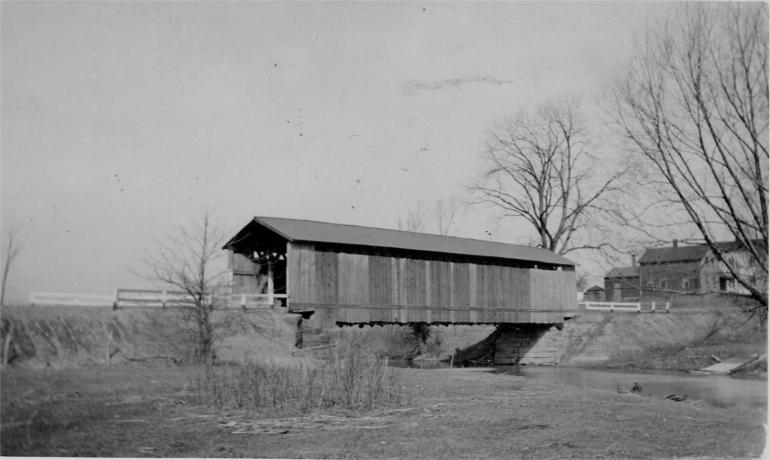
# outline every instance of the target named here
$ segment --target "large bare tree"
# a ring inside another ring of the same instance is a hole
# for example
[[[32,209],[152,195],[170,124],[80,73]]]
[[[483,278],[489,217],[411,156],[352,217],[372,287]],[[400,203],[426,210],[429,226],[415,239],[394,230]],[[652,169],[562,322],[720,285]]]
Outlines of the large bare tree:
[[[604,238],[591,238],[590,231],[599,232],[600,222],[595,216],[604,211],[603,198],[613,190],[620,173],[606,171],[606,166],[600,166],[590,151],[589,135],[581,118],[579,104],[575,99],[542,104],[533,113],[521,112],[501,122],[488,136],[486,154],[488,165],[481,183],[472,188],[480,195],[482,202],[491,204],[503,211],[503,217],[522,217],[536,232],[538,245],[560,254],[565,254],[582,249],[599,250],[609,249],[610,243]]]
[[[647,168],[645,182],[648,192],[655,197],[649,201],[640,223],[652,224],[656,217],[671,221],[678,215],[710,248],[716,258],[746,290],[752,298],[767,306],[768,174],[768,14],[766,3],[697,3],[682,4],[676,15],[658,23],[636,47],[633,58],[612,92],[613,111],[618,127],[631,149]],[[739,269],[735,260],[726,253],[736,248],[716,243],[724,239],[735,240],[749,255],[760,276]]]
[[[151,278],[185,292],[192,301],[191,314],[196,323],[198,336],[196,355],[201,364],[211,364],[215,358],[214,341],[214,327],[212,316],[216,291],[224,285],[226,270],[217,266],[224,253],[221,249],[225,239],[225,232],[211,223],[210,215],[206,212],[200,222],[181,227],[176,233],[157,240],[154,250],[148,253],[144,261]]]

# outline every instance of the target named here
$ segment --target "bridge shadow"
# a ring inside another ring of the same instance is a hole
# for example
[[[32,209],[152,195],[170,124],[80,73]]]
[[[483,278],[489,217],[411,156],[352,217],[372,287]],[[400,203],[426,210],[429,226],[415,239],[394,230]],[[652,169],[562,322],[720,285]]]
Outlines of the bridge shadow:
[[[541,340],[556,325],[550,324],[500,324],[490,335],[477,343],[463,349],[457,349],[453,358],[455,365],[464,366],[482,366],[528,364],[557,364],[560,356],[559,350],[551,346],[540,344]]]

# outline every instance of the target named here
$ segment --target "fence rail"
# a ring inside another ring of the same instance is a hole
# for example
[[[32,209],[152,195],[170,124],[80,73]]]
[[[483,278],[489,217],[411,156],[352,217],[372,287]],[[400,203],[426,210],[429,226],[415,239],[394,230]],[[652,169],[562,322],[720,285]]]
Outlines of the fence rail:
[[[587,310],[612,311],[622,311],[637,312],[641,311],[641,304],[637,302],[598,302],[590,301],[588,302],[580,302],[579,305]]]
[[[195,300],[188,293],[181,291],[157,291],[147,290],[117,289],[114,308],[137,307],[189,307],[195,305]],[[243,309],[273,307],[277,301],[286,304],[287,294],[233,294],[223,293],[214,295],[206,300],[217,308],[239,308]]]
[[[670,312],[670,302],[648,302],[644,303],[640,302],[610,302],[588,301],[578,302],[579,306],[587,310],[629,312]]]
[[[30,304],[35,305],[64,306],[112,306],[115,298],[111,296],[89,294],[57,293],[31,292],[30,297]]]
[[[115,296],[67,293],[50,293],[34,292],[30,294],[30,304],[35,305],[58,306],[92,306],[97,307],[111,306],[116,309],[121,308],[154,308],[177,307],[191,307],[195,305],[195,301],[188,293],[181,291],[147,290],[138,289],[117,289]],[[223,293],[214,295],[207,300],[217,308],[237,308],[246,309],[271,308],[278,304],[286,305],[288,297],[286,294],[235,294]]]

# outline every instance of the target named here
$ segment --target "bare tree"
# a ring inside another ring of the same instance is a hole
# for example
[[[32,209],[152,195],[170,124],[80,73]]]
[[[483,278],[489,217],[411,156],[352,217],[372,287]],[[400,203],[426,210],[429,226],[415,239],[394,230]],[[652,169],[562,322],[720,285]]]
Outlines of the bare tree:
[[[409,209],[405,219],[398,218],[398,229],[407,231],[416,232],[427,231],[432,232],[431,228],[435,225],[435,232],[440,235],[449,235],[452,227],[456,222],[459,212],[461,215],[465,205],[455,195],[448,198],[442,198],[437,200],[433,206],[426,207],[422,201],[418,201],[415,206]]]
[[[14,263],[24,246],[29,235],[29,232],[24,236],[21,235],[21,227],[13,225],[4,233],[4,245],[2,253],[3,265],[2,284],[0,288],[0,305],[6,306],[6,290],[8,278]]]
[[[640,224],[653,224],[653,219],[675,221],[677,217],[704,240],[716,258],[746,290],[752,298],[767,306],[768,178],[768,14],[766,3],[707,3],[684,4],[674,18],[658,24],[637,47],[624,75],[619,79],[612,92],[613,112],[619,130],[632,150],[648,169],[641,174],[643,184],[654,197],[636,217]],[[736,248],[717,243],[726,238],[735,241],[750,257],[759,272],[750,274],[740,269],[727,252]]]
[[[200,363],[211,364],[215,358],[214,341],[214,325],[212,319],[212,313],[214,309],[214,293],[225,284],[224,276],[227,271],[218,267],[216,262],[225,255],[221,248],[225,240],[225,234],[223,230],[212,225],[210,216],[207,212],[199,223],[181,227],[177,233],[157,240],[155,250],[147,255],[144,262],[152,278],[185,292],[193,301],[191,312],[196,323],[198,336],[196,355]]]
[[[455,224],[455,220],[458,210],[458,199],[451,197],[445,200],[440,198],[436,203],[435,214],[437,228],[439,235],[449,235],[452,225]]]
[[[425,213],[422,201],[418,201],[415,207],[408,210],[406,218],[404,220],[398,219],[398,229],[401,230],[413,232],[418,232],[423,230],[424,222],[423,218]]]
[[[488,136],[486,153],[489,164],[481,184],[471,188],[480,195],[480,201],[494,205],[503,211],[503,217],[521,217],[532,226],[537,234],[539,246],[561,254],[583,249],[600,250],[609,249],[611,245],[607,239],[591,237],[589,230],[601,231],[597,215],[605,210],[602,199],[613,190],[620,173],[601,174],[596,159],[589,150],[588,134],[582,123],[577,100],[566,100],[558,103],[548,102],[538,107],[534,114],[524,112],[503,121]]]

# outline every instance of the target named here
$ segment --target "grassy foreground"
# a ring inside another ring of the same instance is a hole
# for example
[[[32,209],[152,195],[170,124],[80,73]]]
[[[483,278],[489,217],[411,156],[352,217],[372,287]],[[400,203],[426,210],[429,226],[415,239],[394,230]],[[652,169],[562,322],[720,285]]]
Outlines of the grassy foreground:
[[[766,411],[733,410],[605,391],[536,383],[519,376],[493,374],[484,369],[447,369],[435,370],[397,369],[404,392],[409,394],[408,404],[366,413],[357,413],[336,409],[276,417],[258,410],[216,410],[203,404],[197,387],[201,373],[197,368],[128,365],[67,370],[4,369],[0,374],[2,380],[1,455],[68,456],[122,456],[320,458],[626,458],[725,456],[758,457],[764,448]]]

